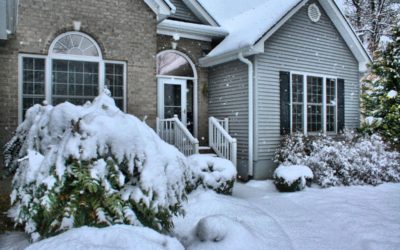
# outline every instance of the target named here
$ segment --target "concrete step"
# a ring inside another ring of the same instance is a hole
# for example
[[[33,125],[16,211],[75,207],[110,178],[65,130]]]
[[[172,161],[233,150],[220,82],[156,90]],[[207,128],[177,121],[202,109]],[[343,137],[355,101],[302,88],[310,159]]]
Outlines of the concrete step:
[[[215,154],[215,153],[210,147],[204,146],[200,146],[199,149],[199,154]]]

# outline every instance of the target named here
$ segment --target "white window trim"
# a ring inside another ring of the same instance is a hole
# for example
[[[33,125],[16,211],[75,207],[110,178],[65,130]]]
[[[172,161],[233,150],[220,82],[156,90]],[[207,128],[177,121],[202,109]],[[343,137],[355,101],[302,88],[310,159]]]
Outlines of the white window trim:
[[[308,76],[315,77],[323,78],[323,89],[322,112],[323,113],[322,120],[322,134],[337,134],[338,128],[338,91],[337,93],[338,85],[338,77],[335,76],[319,74],[303,72],[295,71],[291,71],[290,74],[290,130],[293,134],[293,107],[292,76],[295,75],[303,75],[303,131],[304,135],[315,135],[320,133],[318,132],[308,132],[307,127],[308,127],[307,112],[308,101],[307,100],[307,80]],[[327,114],[326,93],[326,79],[335,79],[335,95],[336,99],[335,112],[335,131],[331,131],[327,132],[327,123],[326,125],[327,118]]]
[[[23,110],[22,104],[23,100],[23,91],[22,87],[23,83],[23,58],[36,58],[45,59],[45,100],[48,104],[52,105],[52,64],[53,60],[83,61],[86,62],[97,62],[99,65],[99,94],[101,94],[104,88],[105,78],[105,63],[119,64],[123,65],[123,107],[123,111],[126,112],[127,108],[127,66],[126,62],[122,61],[108,60],[103,60],[102,56],[101,51],[96,41],[89,36],[83,33],[77,32],[67,32],[60,35],[54,39],[49,49],[49,55],[42,55],[23,53],[18,54],[18,121],[19,125],[23,119],[22,109]],[[87,38],[92,42],[93,42],[97,49],[100,56],[95,57],[91,56],[82,56],[52,53],[54,47],[57,41],[62,37],[70,34],[78,34],[83,36]]]

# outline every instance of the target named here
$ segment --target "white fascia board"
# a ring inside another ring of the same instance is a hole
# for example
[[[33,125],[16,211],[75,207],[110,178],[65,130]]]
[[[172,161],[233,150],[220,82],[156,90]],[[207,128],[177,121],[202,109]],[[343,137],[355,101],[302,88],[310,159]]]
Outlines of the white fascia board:
[[[168,6],[166,2],[162,0],[144,0],[144,1],[157,16],[157,21],[160,22],[168,17],[172,14],[172,9]]]
[[[166,35],[171,35],[178,34],[180,37],[192,39],[206,41],[210,41],[214,38],[222,38],[230,34],[225,30],[219,27],[215,27],[206,25],[196,24],[172,20],[165,20],[158,24],[157,29],[157,34]]]
[[[366,72],[368,69],[368,64],[372,62],[372,60],[369,54],[362,44],[362,43],[356,34],[354,30],[336,4],[333,0],[319,0],[320,5],[324,8],[325,11],[328,15],[343,38],[349,48],[357,60],[359,64],[359,72]]]
[[[205,23],[207,23],[210,25],[215,26],[219,26],[219,24],[217,22],[206,10],[197,0],[183,0],[184,3],[196,16],[198,18]]]
[[[242,53],[244,57],[245,57],[257,54],[263,53],[264,49],[263,47],[261,52],[258,47],[250,46],[250,47],[246,47],[232,51],[225,53],[224,54],[211,57],[207,56],[199,59],[199,62],[201,67],[210,67],[238,59],[238,53]]]

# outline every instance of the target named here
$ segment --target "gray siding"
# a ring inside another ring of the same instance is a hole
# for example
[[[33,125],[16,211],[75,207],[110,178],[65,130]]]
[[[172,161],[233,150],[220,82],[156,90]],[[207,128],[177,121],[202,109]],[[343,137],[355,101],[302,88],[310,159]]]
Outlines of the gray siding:
[[[308,5],[315,1],[311,1],[282,26],[273,36],[266,41],[265,48],[265,53],[256,56],[256,125],[255,156],[256,164],[255,169],[256,175],[264,177],[270,175],[274,165],[272,160],[276,149],[280,141],[280,102],[279,71],[296,71],[334,76],[345,79],[345,125],[349,128],[359,127],[359,78],[358,63],[331,21],[321,7],[322,15],[320,22],[312,23],[309,19],[307,13]]]
[[[238,169],[240,174],[247,176],[248,162],[248,89],[248,72],[247,65],[238,61],[233,61],[209,69],[209,79],[208,92],[209,102],[208,106],[209,110],[209,116],[213,116],[219,119],[229,117],[229,131],[230,135],[238,140]]]
[[[201,23],[201,22],[183,2],[182,0],[170,0],[173,5],[175,5],[176,9],[176,13],[172,14],[170,18],[173,19],[185,21],[195,23]]]

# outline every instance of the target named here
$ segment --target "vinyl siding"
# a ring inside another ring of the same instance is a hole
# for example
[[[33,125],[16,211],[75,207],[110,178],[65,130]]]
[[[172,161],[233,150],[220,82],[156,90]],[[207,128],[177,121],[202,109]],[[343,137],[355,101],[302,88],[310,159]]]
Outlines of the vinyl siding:
[[[311,22],[307,14],[307,7],[315,1],[310,1],[290,19],[270,38],[266,41],[264,53],[256,56],[256,131],[255,152],[256,168],[268,168],[263,170],[256,169],[256,171],[270,174],[273,167],[273,161],[274,153],[280,142],[280,98],[279,71],[296,71],[334,76],[345,79],[345,127],[350,128],[355,128],[359,126],[359,78],[358,63],[329,18],[319,5],[322,15],[320,21],[316,23]]]
[[[197,23],[201,23],[201,22],[183,2],[182,0],[170,0],[173,5],[175,5],[176,9],[176,12],[169,17],[172,19],[179,20],[188,22]]]
[[[238,61],[233,61],[209,69],[209,77],[208,94],[209,102],[208,106],[209,110],[209,116],[213,116],[219,119],[229,117],[229,132],[231,136],[237,139],[238,143],[238,169],[240,174],[247,175],[248,163],[248,70],[247,65]]]

